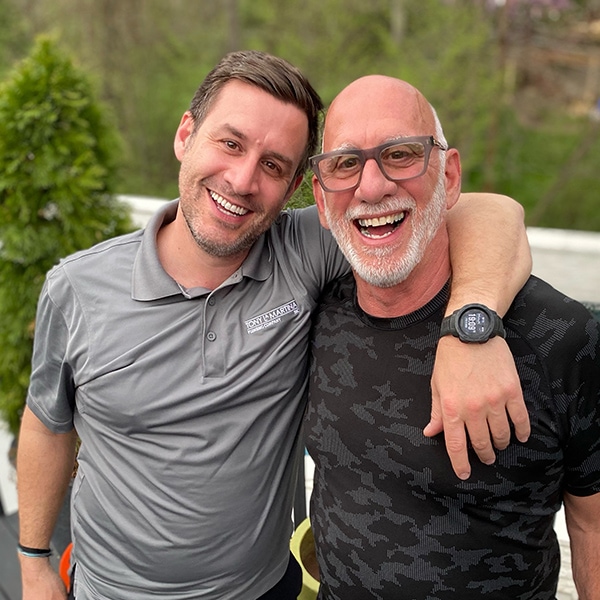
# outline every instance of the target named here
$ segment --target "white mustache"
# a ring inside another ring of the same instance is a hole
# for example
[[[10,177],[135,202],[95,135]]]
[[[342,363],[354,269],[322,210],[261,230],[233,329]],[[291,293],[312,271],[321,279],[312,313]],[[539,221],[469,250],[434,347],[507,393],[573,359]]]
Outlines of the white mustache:
[[[349,207],[345,214],[345,218],[352,221],[361,218],[367,218],[377,216],[384,214],[399,213],[405,211],[416,210],[416,203],[411,198],[391,198],[375,204],[365,203],[357,206]]]

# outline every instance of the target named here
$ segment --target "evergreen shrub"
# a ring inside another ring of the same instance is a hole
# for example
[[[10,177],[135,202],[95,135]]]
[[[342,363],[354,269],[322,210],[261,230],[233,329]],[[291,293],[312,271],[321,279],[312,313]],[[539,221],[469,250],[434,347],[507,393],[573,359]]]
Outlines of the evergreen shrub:
[[[17,434],[28,387],[37,301],[47,271],[66,255],[132,229],[128,207],[117,201],[114,195],[120,147],[118,134],[98,100],[91,82],[58,47],[52,39],[43,37],[37,40],[29,56],[21,62],[0,86],[0,417],[7,422],[11,431]]]

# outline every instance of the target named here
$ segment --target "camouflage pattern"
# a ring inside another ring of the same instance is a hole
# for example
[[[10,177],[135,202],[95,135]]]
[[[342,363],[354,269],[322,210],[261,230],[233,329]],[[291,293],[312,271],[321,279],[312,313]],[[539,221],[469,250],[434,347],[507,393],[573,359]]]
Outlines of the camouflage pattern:
[[[494,466],[482,465],[471,449],[472,477],[463,483],[453,474],[442,435],[430,440],[421,434],[430,416],[430,380],[440,325],[448,295],[448,285],[420,311],[394,319],[371,318],[357,306],[354,281],[351,275],[334,284],[324,296],[313,334],[309,406],[306,419],[307,447],[316,464],[311,513],[321,577],[319,600],[398,599],[417,600],[523,599],[554,600],[560,565],[559,548],[553,528],[554,516],[561,506],[563,491],[584,496],[600,492],[600,326],[584,307],[532,276],[504,319],[508,342],[515,357],[532,423],[531,439],[523,445],[514,438],[508,449],[498,452]]]

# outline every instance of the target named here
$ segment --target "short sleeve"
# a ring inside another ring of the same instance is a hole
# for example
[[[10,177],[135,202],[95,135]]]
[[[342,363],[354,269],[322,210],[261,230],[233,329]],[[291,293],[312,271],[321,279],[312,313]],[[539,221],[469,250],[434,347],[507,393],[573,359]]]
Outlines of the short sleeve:
[[[566,491],[575,496],[588,496],[600,491],[600,324],[591,316],[585,325],[579,349],[570,365],[571,372],[579,372],[579,385],[575,392],[576,396],[571,402],[567,413],[570,436],[565,452],[567,467]]]
[[[32,371],[26,404],[42,422],[54,433],[65,433],[72,430],[75,392],[72,370],[67,357],[69,330],[64,311],[51,296],[51,290],[60,288],[60,271],[53,270],[47,277],[38,302],[32,362]]]

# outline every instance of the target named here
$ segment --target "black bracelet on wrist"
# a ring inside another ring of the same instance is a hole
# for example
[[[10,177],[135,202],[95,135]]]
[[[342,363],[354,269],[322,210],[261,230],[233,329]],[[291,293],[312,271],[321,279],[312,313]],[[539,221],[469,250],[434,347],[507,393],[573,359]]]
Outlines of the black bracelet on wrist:
[[[17,548],[18,553],[26,557],[37,558],[47,558],[53,555],[51,548],[44,549],[34,548],[28,547],[18,543]]]

